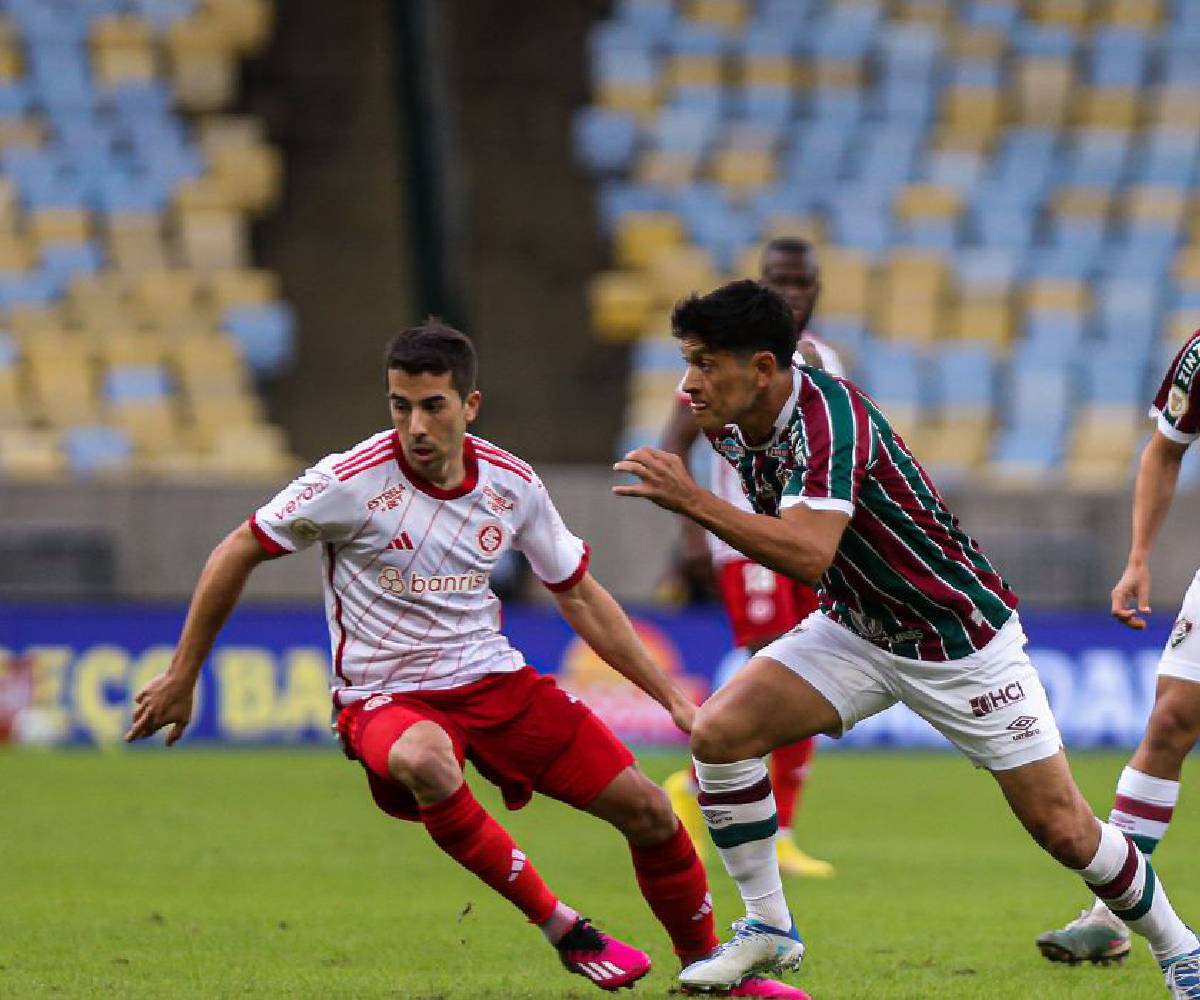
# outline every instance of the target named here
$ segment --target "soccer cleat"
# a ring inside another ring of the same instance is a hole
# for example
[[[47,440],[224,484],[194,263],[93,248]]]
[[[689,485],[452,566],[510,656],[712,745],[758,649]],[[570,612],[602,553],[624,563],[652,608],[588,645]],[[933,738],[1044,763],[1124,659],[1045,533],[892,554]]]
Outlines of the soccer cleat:
[[[707,990],[702,992],[685,986],[681,989],[684,995],[703,995],[709,997],[749,997],[768,998],[768,1000],[811,1000],[810,995],[800,989],[778,981],[758,976],[749,976],[738,986],[725,990]]]
[[[698,856],[704,860],[709,835],[697,799],[690,770],[685,769],[673,773],[667,777],[662,786],[667,794],[673,810],[693,843]]]
[[[601,989],[611,991],[624,987],[630,987],[650,971],[651,961],[647,954],[597,930],[587,919],[581,917],[556,945],[562,963],[568,971],[586,977]]]
[[[1037,937],[1036,943],[1043,956],[1050,961],[1075,965],[1085,961],[1101,965],[1120,963],[1128,957],[1131,949],[1129,929],[1106,908],[1096,907],[1082,912],[1079,917],[1060,929],[1043,933]]]
[[[1200,949],[1160,964],[1172,1000],[1200,1000]]]
[[[719,993],[741,985],[750,977],[765,973],[799,969],[805,949],[794,924],[786,931],[747,917],[733,923],[734,936],[727,942],[722,943],[712,955],[688,966],[680,973],[679,980],[684,987],[699,993]]]
[[[782,873],[801,877],[826,878],[834,876],[834,867],[829,862],[814,858],[801,849],[792,839],[779,835],[776,840],[776,852],[779,868]]]

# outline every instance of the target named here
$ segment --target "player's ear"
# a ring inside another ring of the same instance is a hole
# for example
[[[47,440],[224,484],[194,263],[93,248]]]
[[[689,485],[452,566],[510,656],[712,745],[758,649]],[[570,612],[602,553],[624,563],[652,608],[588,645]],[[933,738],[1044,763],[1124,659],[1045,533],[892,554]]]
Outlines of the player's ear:
[[[757,381],[764,386],[772,379],[779,367],[776,359],[771,351],[758,351],[751,357],[751,365]]]
[[[477,415],[482,399],[482,393],[477,389],[469,393],[464,402],[464,411],[467,422],[470,423],[474,421]]]

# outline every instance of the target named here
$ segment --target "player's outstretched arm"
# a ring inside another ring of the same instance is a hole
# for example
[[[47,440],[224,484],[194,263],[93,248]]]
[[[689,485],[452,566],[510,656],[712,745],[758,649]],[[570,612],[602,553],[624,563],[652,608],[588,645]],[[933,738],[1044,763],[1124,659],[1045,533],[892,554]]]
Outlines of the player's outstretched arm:
[[[672,678],[661,669],[635,631],[631,622],[616,600],[588,572],[572,589],[554,594],[562,615],[580,637],[608,664],[669,711],[677,726],[685,732],[689,732],[696,707]]]
[[[641,480],[638,484],[613,486],[615,495],[645,498],[664,508],[687,516],[757,563],[811,586],[816,586],[835,556],[849,517],[838,510],[814,510],[802,504],[788,508],[777,518],[743,511],[698,486],[687,473],[676,456],[651,448],[640,448],[614,465],[614,471],[632,473]]]
[[[132,723],[125,736],[126,742],[148,737],[167,725],[173,726],[166,738],[166,745],[171,746],[181,737],[191,719],[194,688],[202,666],[221,628],[237,603],[245,583],[253,569],[268,557],[246,523],[232,532],[214,549],[206,563],[195,588],[180,638],[168,669],[148,683],[136,696]]]
[[[1131,544],[1126,566],[1111,595],[1112,601],[1111,612],[1121,623],[1138,630],[1145,628],[1146,622],[1142,616],[1150,613],[1149,599],[1150,583],[1149,560],[1156,538],[1172,502],[1176,488],[1182,459],[1188,445],[1173,441],[1156,430],[1143,450],[1136,479],[1133,507]]]

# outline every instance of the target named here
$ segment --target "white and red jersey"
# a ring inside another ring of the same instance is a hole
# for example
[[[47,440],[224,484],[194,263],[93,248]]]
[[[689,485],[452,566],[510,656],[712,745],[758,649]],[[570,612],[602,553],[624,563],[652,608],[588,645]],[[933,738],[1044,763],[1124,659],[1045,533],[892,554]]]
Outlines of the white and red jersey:
[[[330,631],[334,672],[332,691],[335,705],[341,706],[373,694],[460,687],[490,674],[519,670],[526,662],[500,631],[500,604],[489,586],[489,574],[501,555],[512,546],[525,554],[535,574],[552,590],[570,589],[586,574],[589,547],[567,529],[541,481],[528,464],[480,438],[468,435],[464,442],[465,479],[457,489],[446,491],[427,481],[408,465],[394,430],[378,433],[349,451],[328,456],[289,485],[250,518],[250,527],[268,554],[281,555],[321,542],[323,552],[325,605]]]
[[[742,488],[737,472],[731,464],[714,455],[714,460],[710,462],[711,473],[709,487],[714,494],[742,510],[749,512],[751,508]],[[806,330],[800,341],[811,344],[820,356],[824,370],[839,377],[845,377],[845,371],[840,357],[835,349],[825,341]],[[711,557],[718,568],[733,561],[744,561],[747,557],[710,532],[708,538]],[[801,365],[806,362],[798,350],[794,357],[795,364]],[[685,406],[689,400],[685,394],[681,394],[680,400]]]

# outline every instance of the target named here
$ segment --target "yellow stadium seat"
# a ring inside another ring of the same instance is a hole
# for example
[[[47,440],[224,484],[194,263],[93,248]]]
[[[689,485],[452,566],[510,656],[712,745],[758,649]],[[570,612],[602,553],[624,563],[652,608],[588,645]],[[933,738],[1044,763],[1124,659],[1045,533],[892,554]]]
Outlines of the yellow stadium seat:
[[[280,428],[265,424],[257,424],[243,427],[221,429],[213,438],[212,463],[215,470],[232,479],[245,480],[272,480],[288,474],[296,465],[295,459],[287,453],[285,436]]]
[[[684,12],[685,20],[712,25],[720,29],[726,35],[734,35],[738,33],[749,16],[749,0],[688,0]]]
[[[1172,273],[1176,281],[1182,284],[1195,287],[1200,285],[1200,246],[1193,245],[1182,248],[1176,253]]]
[[[94,422],[97,416],[95,371],[80,338],[59,338],[60,343],[71,343],[73,347],[52,346],[47,342],[30,341],[26,346],[28,363],[27,370],[31,392],[31,402],[42,423],[57,428]]]
[[[100,83],[110,86],[121,83],[150,81],[156,79],[158,75],[157,56],[151,47],[132,47],[120,46],[97,48],[93,54],[93,65],[96,78]]]
[[[1072,430],[1067,459],[1068,480],[1074,485],[1082,487],[1108,487],[1120,484],[1131,475],[1133,457],[1144,429],[1126,406],[1092,406],[1084,407],[1079,413]]]
[[[627,425],[632,426],[661,428],[674,408],[680,380],[684,371],[682,361],[676,370],[635,371],[631,375],[630,382],[629,403],[627,410]]]
[[[991,135],[999,126],[1003,112],[1002,94],[993,88],[961,85],[947,87],[942,106],[943,128],[946,132]]]
[[[1080,28],[1087,22],[1090,0],[1034,0],[1029,6],[1030,16],[1039,23],[1076,29]]]
[[[42,479],[57,478],[65,474],[67,466],[66,457],[60,446],[59,435],[53,431],[24,428],[0,428],[0,474],[7,478],[20,479]]]
[[[638,157],[634,173],[639,183],[656,187],[677,188],[691,184],[696,178],[699,168],[699,157],[691,153],[679,151],[645,150]]]
[[[1025,306],[1028,311],[1047,311],[1081,313],[1089,309],[1089,296],[1087,288],[1083,282],[1063,279],[1033,279],[1025,285]]]
[[[208,153],[212,177],[234,195],[236,207],[257,213],[264,211],[276,202],[281,191],[282,161],[278,150],[266,144],[243,145],[225,144],[210,149]]]
[[[80,243],[85,241],[91,236],[91,230],[89,216],[86,210],[69,208],[42,208],[30,212],[27,217],[28,229],[36,244],[41,247],[53,242],[65,242]]]
[[[227,335],[215,331],[177,340],[168,346],[177,373],[193,399],[244,393],[248,385],[246,365],[237,344]]]
[[[894,202],[894,210],[897,218],[903,221],[934,220],[947,220],[957,218],[962,206],[962,197],[960,192],[948,186],[925,183],[916,183],[907,186],[899,191]]]
[[[159,334],[144,330],[121,330],[111,332],[108,336],[95,342],[94,346],[102,361],[109,366],[128,365],[160,365],[166,355],[166,346],[164,338]]]
[[[637,269],[645,267],[656,252],[663,247],[673,247],[681,244],[684,236],[684,227],[680,217],[671,212],[659,211],[628,212],[619,218],[615,227],[614,240],[616,261],[620,267]]]
[[[229,209],[180,208],[177,213],[178,256],[185,265],[197,271],[215,271],[241,268],[247,266],[250,257],[246,219],[241,212]]]
[[[1016,120],[1022,124],[1049,127],[1058,127],[1064,122],[1072,87],[1073,77],[1071,63],[1064,59],[1031,56],[1017,61],[1013,89],[1013,107]]]
[[[32,410],[25,397],[25,390],[18,365],[11,363],[0,366],[0,429],[26,426],[31,422]]]
[[[17,47],[8,43],[0,43],[0,81],[9,83],[23,76],[24,71],[23,60]]]
[[[1010,300],[1004,294],[983,296],[961,296],[951,309],[947,325],[947,336],[962,340],[982,341],[998,348],[1005,348],[1013,338],[1013,318]]]
[[[167,30],[165,42],[170,58],[172,80],[177,101],[184,110],[195,112],[215,111],[228,105],[234,96],[236,81],[234,65],[233,41],[226,30],[204,9],[189,17],[176,22]]]
[[[1166,187],[1141,186],[1132,188],[1126,192],[1124,200],[1125,216],[1133,224],[1174,226],[1179,224],[1187,210],[1187,199],[1184,192],[1176,188]]]
[[[787,89],[795,88],[799,82],[796,62],[788,56],[772,56],[756,55],[747,58],[742,64],[741,81],[745,87],[777,87]]]
[[[940,412],[937,419],[929,422],[923,432],[917,457],[922,464],[939,473],[970,473],[980,468],[985,463],[992,432],[992,419],[990,411],[974,409],[953,409]]]
[[[1169,313],[1167,317],[1166,327],[1168,343],[1180,345],[1200,328],[1200,310],[1192,309],[1176,309]]]
[[[130,285],[132,303],[139,318],[148,324],[157,325],[180,318],[190,318],[202,312],[199,299],[200,277],[193,271],[182,269],[147,272],[137,277]]]
[[[694,292],[705,293],[719,284],[719,277],[710,254],[705,250],[692,246],[662,248],[649,259],[646,275],[655,305],[662,307],[669,306],[678,299]]]
[[[633,79],[607,78],[601,81],[595,94],[596,105],[607,110],[627,112],[633,114],[644,124],[649,124],[657,114],[660,101],[660,87],[657,81],[644,81]]]
[[[625,271],[609,271],[593,275],[589,282],[588,295],[592,327],[596,334],[605,340],[625,340],[639,335],[653,303],[653,297],[649,283],[643,274]]]
[[[876,308],[875,325],[882,337],[928,343],[940,334],[947,289],[947,264],[939,255],[918,251],[896,251],[883,267],[880,274],[881,293]]]
[[[952,3],[948,0],[901,0],[894,15],[897,19],[914,23],[926,24],[940,28],[948,24],[954,12]]]
[[[0,120],[0,149],[5,149],[11,146],[23,146],[37,148],[44,144],[46,136],[45,126],[40,120],[32,118],[15,117]]]
[[[33,258],[29,244],[19,236],[12,234],[0,234],[0,272],[26,271],[33,265]]]
[[[666,64],[666,83],[672,89],[683,87],[720,87],[722,83],[722,59],[716,55],[685,53],[679,53],[670,58]]]
[[[90,38],[92,46],[97,49],[109,47],[147,47],[152,45],[154,40],[152,28],[144,18],[134,15],[105,15],[97,18],[91,23]]]
[[[1101,16],[1104,21],[1115,26],[1139,29],[1153,29],[1159,26],[1161,17],[1161,9],[1159,0],[1109,0]]]
[[[947,122],[936,128],[929,150],[934,153],[948,152],[963,153],[971,153],[982,157],[987,155],[998,132],[998,129],[979,128],[968,120],[960,123]]]
[[[1137,126],[1140,110],[1140,96],[1138,90],[1132,87],[1087,88],[1079,95],[1075,117],[1076,124],[1080,127],[1127,131]]]
[[[1151,121],[1154,125],[1185,129],[1200,129],[1200,86],[1184,83],[1180,84],[1160,86],[1154,94],[1150,114]]]
[[[711,170],[713,179],[727,189],[736,197],[741,197],[767,186],[774,180],[776,173],[776,163],[774,154],[771,150],[728,147],[717,152],[712,159]]]
[[[1003,32],[993,28],[969,26],[958,23],[951,27],[949,49],[952,57],[961,60],[999,61],[1007,51],[1007,40]]]
[[[232,306],[257,305],[277,300],[281,297],[280,279],[274,271],[260,268],[241,268],[207,272],[203,277],[202,294],[211,304],[213,312],[218,316]]]
[[[154,400],[110,406],[108,413],[110,421],[127,432],[137,451],[143,455],[156,456],[174,450],[180,446],[181,426],[174,404],[168,400]]]
[[[242,55],[253,55],[264,47],[270,36],[273,22],[274,6],[272,0],[207,0],[207,9]]]
[[[867,307],[871,270],[870,262],[864,254],[858,251],[831,247],[819,256],[822,288],[819,310],[821,315],[845,319],[864,320]]]
[[[1078,187],[1059,189],[1054,195],[1051,203],[1054,214],[1075,218],[1101,219],[1108,215],[1111,208],[1111,194],[1107,189],[1101,188]]]
[[[164,269],[167,265],[167,253],[161,217],[156,213],[125,212],[112,214],[106,220],[106,239],[110,258],[117,270],[131,274]]]
[[[865,85],[865,71],[861,62],[857,60],[827,58],[817,58],[805,68],[811,86],[837,90],[859,90]]]

